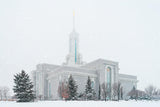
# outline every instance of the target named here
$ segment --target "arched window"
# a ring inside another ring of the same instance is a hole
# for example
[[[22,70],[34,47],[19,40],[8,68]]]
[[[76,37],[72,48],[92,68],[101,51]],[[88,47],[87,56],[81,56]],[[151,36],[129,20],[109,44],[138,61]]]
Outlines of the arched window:
[[[111,67],[107,67],[106,70],[106,84],[107,94],[106,99],[109,99],[107,100],[111,99],[111,74],[112,70],[111,72]]]
[[[110,85],[111,81],[111,68],[109,67],[107,67],[106,73],[107,71],[106,75],[107,73],[107,85],[109,83]]]
[[[94,88],[94,81],[91,81],[91,87]]]

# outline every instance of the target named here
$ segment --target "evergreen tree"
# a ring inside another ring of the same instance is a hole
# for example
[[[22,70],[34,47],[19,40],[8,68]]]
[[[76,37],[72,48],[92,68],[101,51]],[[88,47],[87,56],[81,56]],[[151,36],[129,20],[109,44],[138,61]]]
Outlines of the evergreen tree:
[[[24,72],[26,71],[22,70],[21,73],[14,75],[14,81],[15,85],[13,89],[14,93],[16,93],[15,95],[18,100],[17,102],[29,102],[34,101],[35,97],[33,93],[33,86],[31,80],[29,79],[29,75]]]
[[[92,86],[90,85],[92,85],[90,77],[88,77],[88,78],[85,91],[87,101],[88,100],[93,100],[95,97],[95,93],[93,88],[92,90]]]
[[[122,83],[118,82],[118,88],[117,92],[118,96],[118,102],[120,99],[120,92],[121,84]]]
[[[120,97],[121,95],[121,100],[123,100],[123,87],[121,87],[121,94]]]
[[[69,95],[68,100],[77,100],[77,87],[76,83],[73,78],[71,74],[68,81],[68,93]]]
[[[101,100],[101,88],[99,84],[99,86],[98,96],[98,100]]]

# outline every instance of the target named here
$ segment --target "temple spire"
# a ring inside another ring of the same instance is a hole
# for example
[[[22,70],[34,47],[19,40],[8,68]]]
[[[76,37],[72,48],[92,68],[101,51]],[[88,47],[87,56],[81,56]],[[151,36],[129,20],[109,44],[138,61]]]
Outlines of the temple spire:
[[[79,35],[75,30],[75,13],[73,10],[73,31],[70,33],[69,38],[69,53],[66,58],[66,65],[71,66],[77,66],[82,64],[82,57],[79,52]]]

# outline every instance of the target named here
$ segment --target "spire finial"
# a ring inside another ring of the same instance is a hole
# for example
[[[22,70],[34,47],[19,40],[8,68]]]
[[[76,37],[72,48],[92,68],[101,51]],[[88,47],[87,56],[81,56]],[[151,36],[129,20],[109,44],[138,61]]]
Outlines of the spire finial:
[[[73,16],[75,16],[75,11],[73,9]]]

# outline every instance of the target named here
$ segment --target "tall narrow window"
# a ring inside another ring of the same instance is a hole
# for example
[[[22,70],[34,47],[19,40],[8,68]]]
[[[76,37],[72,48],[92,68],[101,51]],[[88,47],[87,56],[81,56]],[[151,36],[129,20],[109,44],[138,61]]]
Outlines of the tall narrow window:
[[[49,97],[51,97],[51,83],[49,81]]]
[[[111,68],[109,67],[107,67],[106,72],[106,81],[107,79],[106,84],[107,94],[107,98],[105,99],[111,99]]]
[[[75,40],[75,64],[77,61],[77,49],[76,42],[76,38]]]

